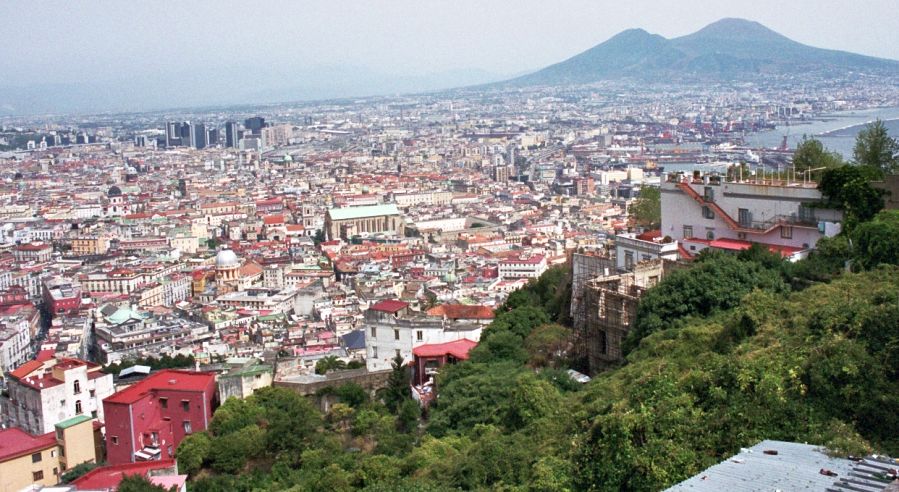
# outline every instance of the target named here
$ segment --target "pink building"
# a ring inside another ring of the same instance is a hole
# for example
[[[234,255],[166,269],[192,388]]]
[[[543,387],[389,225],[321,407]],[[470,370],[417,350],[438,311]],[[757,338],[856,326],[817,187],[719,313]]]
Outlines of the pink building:
[[[813,249],[820,238],[840,233],[842,216],[840,211],[820,207],[823,198],[815,183],[807,182],[748,179],[730,181],[721,176],[671,174],[661,185],[662,234],[679,242],[688,254],[693,255],[707,247],[730,250],[743,248],[756,242],[791,259],[799,259]]]
[[[177,447],[186,435],[206,429],[217,405],[215,377],[214,373],[176,370],[163,370],[103,400],[106,428],[107,463],[116,464],[172,458]]]

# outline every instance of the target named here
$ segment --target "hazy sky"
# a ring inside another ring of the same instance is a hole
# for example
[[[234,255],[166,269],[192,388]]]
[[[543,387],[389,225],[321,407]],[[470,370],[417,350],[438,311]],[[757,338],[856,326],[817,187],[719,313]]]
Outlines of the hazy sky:
[[[795,40],[815,46],[899,59],[899,14],[896,0],[666,0],[566,1],[495,0],[399,1],[388,0],[264,1],[137,1],[58,1],[0,1],[0,30],[3,40],[0,62],[0,85],[76,81],[80,82],[113,81],[125,74],[201,72],[206,69],[277,66],[285,69],[323,65],[368,67],[389,74],[418,74],[460,69],[479,69],[498,74],[510,74],[540,68],[578,53],[627,28],[639,27],[669,37],[687,34],[723,17],[740,17],[755,20]]]

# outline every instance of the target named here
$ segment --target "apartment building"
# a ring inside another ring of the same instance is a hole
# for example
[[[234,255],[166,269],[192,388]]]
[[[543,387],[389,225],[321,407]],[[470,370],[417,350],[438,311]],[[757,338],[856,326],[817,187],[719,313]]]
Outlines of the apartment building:
[[[99,365],[78,359],[51,359],[44,361],[29,361],[12,371],[8,380],[8,398],[2,399],[2,421],[4,425],[18,427],[33,434],[40,434],[52,431],[55,425],[64,420],[83,415],[103,421],[102,399],[114,393],[113,376],[102,372]]]
[[[106,398],[103,402],[105,418],[107,462],[114,465],[139,461],[151,461],[172,458],[180,442],[189,434],[206,430],[217,404],[215,374],[210,372],[200,372],[176,370],[165,370],[155,373],[135,384]]]

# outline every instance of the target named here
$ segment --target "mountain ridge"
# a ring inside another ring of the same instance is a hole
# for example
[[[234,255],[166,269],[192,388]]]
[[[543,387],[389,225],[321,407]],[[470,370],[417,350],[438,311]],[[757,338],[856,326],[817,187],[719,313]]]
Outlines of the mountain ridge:
[[[899,61],[873,57],[844,51],[819,48],[799,43],[757,22],[738,18],[725,18],[708,25],[693,33],[669,39],[639,28],[625,30],[597,45],[569,58],[526,75],[494,84],[511,86],[552,85],[571,83],[589,83],[622,78],[653,79],[703,78],[741,80],[767,75],[816,72],[826,74],[846,72],[899,75]]]

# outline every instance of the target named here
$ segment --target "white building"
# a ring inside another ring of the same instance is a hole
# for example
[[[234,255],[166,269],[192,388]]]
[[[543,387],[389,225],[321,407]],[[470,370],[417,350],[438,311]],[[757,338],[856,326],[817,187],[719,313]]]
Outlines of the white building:
[[[419,345],[441,343],[458,340],[465,338],[475,341],[479,340],[484,324],[465,320],[454,321],[441,316],[429,316],[411,311],[407,303],[396,300],[385,300],[372,305],[365,313],[364,321],[366,353],[366,366],[369,371],[387,370],[391,368],[393,359],[400,355],[406,363],[413,359],[412,349]]]
[[[78,415],[85,415],[103,421],[103,409],[102,400],[115,392],[112,375],[101,372],[99,365],[76,359],[52,359],[46,362],[34,361],[28,362],[11,373],[8,386],[9,397],[3,401],[2,422],[8,426],[15,426],[33,434],[43,434],[53,431],[56,424]]]
[[[804,183],[754,180],[734,182],[719,176],[686,177],[680,174],[671,174],[661,185],[662,234],[680,242],[691,255],[706,247],[735,250],[746,249],[752,243],[760,243],[791,258],[795,258],[814,248],[819,238],[833,236],[840,232],[841,211],[813,207],[809,205],[822,202],[822,196],[814,183]]]
[[[533,255],[524,255],[517,258],[512,258],[501,261],[498,266],[499,278],[503,280],[529,278],[537,278],[548,269],[546,256],[541,254],[535,254]]]
[[[14,369],[27,361],[31,357],[32,353],[30,342],[30,326],[27,318],[21,316],[19,317],[6,317],[0,321],[0,371],[4,374]]]
[[[616,260],[616,267],[620,270],[631,270],[634,265],[640,262],[661,259],[676,261],[678,257],[678,242],[671,240],[667,241],[659,234],[646,233],[642,234],[626,233],[615,236]]]

